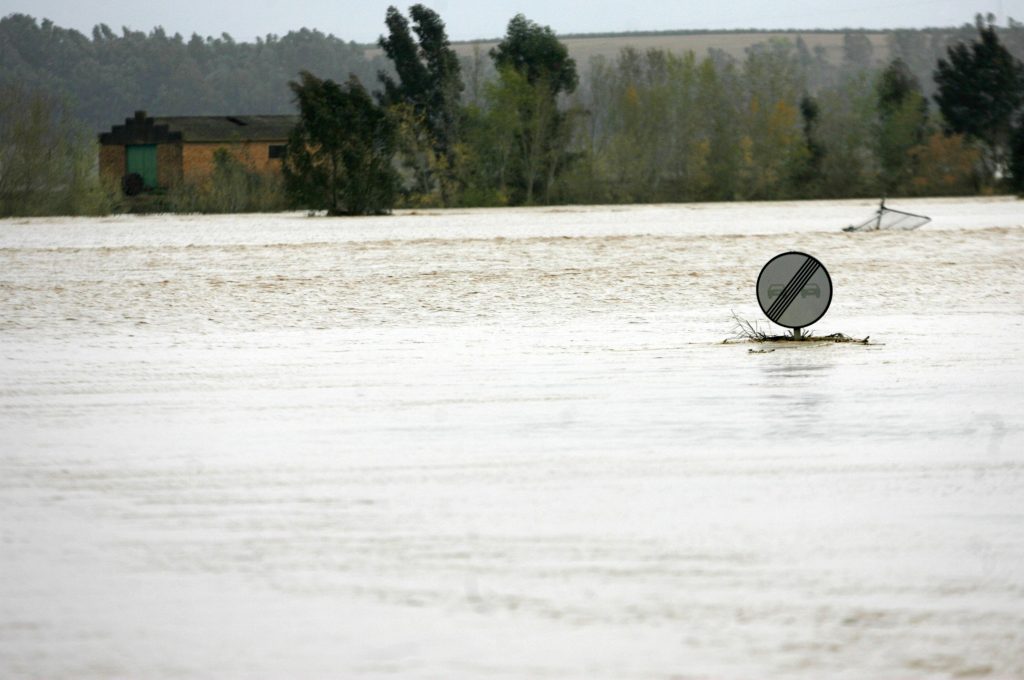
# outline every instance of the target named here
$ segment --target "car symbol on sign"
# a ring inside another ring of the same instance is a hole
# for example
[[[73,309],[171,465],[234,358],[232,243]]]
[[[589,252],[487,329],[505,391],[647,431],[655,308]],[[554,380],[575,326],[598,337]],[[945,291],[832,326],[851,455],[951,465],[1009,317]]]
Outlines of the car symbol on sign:
[[[813,283],[809,284],[805,285],[801,292],[801,297],[806,297],[813,296],[820,299],[820,289],[818,285]],[[774,284],[768,287],[768,298],[771,299],[777,298],[785,288],[785,284]]]

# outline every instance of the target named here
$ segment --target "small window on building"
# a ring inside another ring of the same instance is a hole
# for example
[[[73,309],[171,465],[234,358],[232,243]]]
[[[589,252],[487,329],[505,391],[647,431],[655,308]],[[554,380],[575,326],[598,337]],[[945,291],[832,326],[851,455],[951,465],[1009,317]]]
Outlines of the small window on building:
[[[271,159],[280,158],[284,158],[286,145],[268,145],[268,157]]]

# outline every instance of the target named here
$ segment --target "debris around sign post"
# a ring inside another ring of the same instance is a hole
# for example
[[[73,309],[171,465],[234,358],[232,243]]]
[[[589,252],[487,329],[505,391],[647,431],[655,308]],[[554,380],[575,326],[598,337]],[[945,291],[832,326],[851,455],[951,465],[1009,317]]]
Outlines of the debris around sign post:
[[[761,328],[757,322],[751,322],[739,316],[733,311],[732,318],[734,323],[733,330],[733,337],[723,340],[722,344],[732,344],[744,342],[753,342],[757,343],[776,342],[825,343],[831,343],[873,345],[882,344],[869,342],[870,335],[863,338],[857,338],[840,333],[818,336],[811,332],[804,332],[801,328],[801,335],[797,337],[790,333],[782,334],[770,334]],[[750,350],[754,353],[765,353],[772,350]]]

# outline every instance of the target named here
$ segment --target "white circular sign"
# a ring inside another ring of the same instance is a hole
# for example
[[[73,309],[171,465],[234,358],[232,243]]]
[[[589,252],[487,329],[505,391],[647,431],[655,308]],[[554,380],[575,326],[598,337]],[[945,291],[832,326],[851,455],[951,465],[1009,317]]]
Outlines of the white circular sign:
[[[802,252],[792,251],[777,255],[763,267],[757,281],[757,299],[762,310],[772,322],[787,328],[804,328],[818,321],[827,311],[832,299],[832,283],[826,268],[815,258]]]

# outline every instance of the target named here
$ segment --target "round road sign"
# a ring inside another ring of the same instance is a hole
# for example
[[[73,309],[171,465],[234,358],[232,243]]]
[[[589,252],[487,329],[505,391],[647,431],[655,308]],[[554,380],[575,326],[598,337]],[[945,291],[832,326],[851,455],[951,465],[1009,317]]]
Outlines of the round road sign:
[[[830,277],[824,266],[816,258],[801,252],[792,251],[776,255],[763,267],[757,281],[757,299],[762,310],[773,323],[789,328],[803,328],[811,325],[820,319],[828,309],[832,298],[832,286]]]

